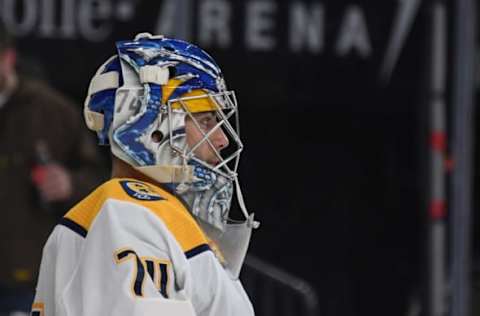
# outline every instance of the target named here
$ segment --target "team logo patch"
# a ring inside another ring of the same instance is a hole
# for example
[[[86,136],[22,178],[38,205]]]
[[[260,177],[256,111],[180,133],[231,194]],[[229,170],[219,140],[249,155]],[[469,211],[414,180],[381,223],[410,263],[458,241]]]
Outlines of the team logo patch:
[[[154,191],[146,184],[141,182],[126,180],[120,182],[122,187],[128,195],[136,199],[144,201],[156,201],[165,199],[158,194]]]

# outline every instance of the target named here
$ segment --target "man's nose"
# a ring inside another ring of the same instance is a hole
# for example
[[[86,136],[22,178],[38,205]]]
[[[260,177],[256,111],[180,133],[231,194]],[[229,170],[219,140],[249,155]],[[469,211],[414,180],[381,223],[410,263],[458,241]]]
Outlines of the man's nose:
[[[221,150],[229,146],[229,140],[222,128],[221,127],[217,129],[216,129],[212,135],[211,134],[211,139],[216,149]]]

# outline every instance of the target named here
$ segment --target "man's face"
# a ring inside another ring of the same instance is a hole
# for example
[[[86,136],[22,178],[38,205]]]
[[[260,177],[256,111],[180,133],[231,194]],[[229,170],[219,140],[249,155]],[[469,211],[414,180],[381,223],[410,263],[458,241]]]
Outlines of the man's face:
[[[212,130],[217,124],[217,119],[214,112],[204,112],[192,114],[199,126],[200,130],[191,118],[187,116],[185,121],[186,133],[186,138],[188,147],[191,148],[195,147],[203,138],[205,134]],[[205,140],[195,149],[194,153],[196,157],[214,166],[221,162],[209,142]],[[221,128],[216,128],[208,138],[218,152],[229,146],[229,140]]]

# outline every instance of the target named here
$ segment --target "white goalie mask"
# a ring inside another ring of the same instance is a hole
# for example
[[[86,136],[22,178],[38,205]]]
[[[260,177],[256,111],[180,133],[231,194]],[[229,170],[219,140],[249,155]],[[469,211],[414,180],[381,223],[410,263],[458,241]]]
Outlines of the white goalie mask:
[[[174,189],[184,200],[211,241],[211,246],[233,279],[238,277],[248,246],[252,229],[259,225],[246,210],[238,180],[237,172],[243,145],[240,139],[237,101],[234,92],[227,90],[220,68],[206,52],[187,42],[141,33],[132,41],[117,42],[117,54],[100,67],[91,82],[85,106],[85,118],[89,128],[96,131],[101,144],[109,144],[114,155],[151,178]],[[244,221],[230,221],[230,205],[236,195]]]

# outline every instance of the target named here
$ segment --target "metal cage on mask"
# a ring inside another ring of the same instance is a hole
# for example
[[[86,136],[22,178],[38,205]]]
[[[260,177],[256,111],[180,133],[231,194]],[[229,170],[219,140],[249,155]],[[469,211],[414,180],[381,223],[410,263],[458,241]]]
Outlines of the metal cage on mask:
[[[240,131],[239,118],[237,108],[237,100],[234,91],[226,91],[218,94],[205,93],[204,95],[185,97],[169,100],[167,105],[170,130],[170,144],[173,150],[182,156],[187,161],[193,161],[233,181],[238,177],[237,171],[239,164],[240,155],[243,149],[243,144],[240,138]],[[186,115],[193,123],[202,136],[200,140],[190,148],[180,148],[173,142],[175,130],[172,127],[171,118],[174,112],[183,111]],[[210,136],[220,129],[223,131],[229,139],[229,145],[231,153],[227,156],[223,155],[212,142]],[[194,114],[212,111],[216,117],[216,125],[205,132],[204,129],[198,121]],[[215,166],[195,155],[195,151],[204,144],[207,144],[214,153],[219,162]],[[203,106],[199,112],[194,104],[203,99],[207,99],[208,107]],[[231,147],[234,147],[233,151]]]

